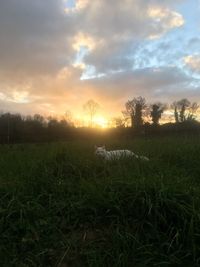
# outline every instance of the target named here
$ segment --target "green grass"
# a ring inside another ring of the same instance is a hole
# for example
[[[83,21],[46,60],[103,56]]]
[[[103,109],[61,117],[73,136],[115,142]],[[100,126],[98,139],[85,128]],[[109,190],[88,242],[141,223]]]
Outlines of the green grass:
[[[37,266],[82,267],[86,266],[95,267],[114,267],[171,266],[200,266],[200,142],[198,138],[167,138],[126,141],[106,140],[107,149],[128,148],[139,154],[149,156],[150,162],[142,162],[134,159],[106,163],[94,157],[94,142],[78,142],[34,145],[16,145],[12,147],[0,146],[0,153],[0,266]]]

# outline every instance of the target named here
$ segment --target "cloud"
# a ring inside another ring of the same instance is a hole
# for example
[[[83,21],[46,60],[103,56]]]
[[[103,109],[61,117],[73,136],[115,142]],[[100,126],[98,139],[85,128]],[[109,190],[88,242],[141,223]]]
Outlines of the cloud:
[[[124,67],[129,68],[131,65],[128,58],[129,53],[134,53],[134,48],[138,41],[138,38],[148,38],[152,36],[160,36],[175,27],[179,27],[183,25],[183,19],[181,15],[168,9],[162,5],[158,5],[158,1],[130,0],[120,1],[112,0],[108,1],[104,0],[92,0],[94,1],[79,0],[75,2],[74,12],[66,13],[66,9],[63,0],[50,0],[46,2],[38,0],[20,0],[16,1],[12,0],[2,0],[0,4],[0,55],[1,61],[0,66],[0,70],[4,75],[13,73],[27,76],[39,75],[54,74],[60,69],[71,64],[76,57],[76,53],[81,46],[87,46],[89,51],[88,56],[85,60],[87,65],[93,65],[99,71],[115,70],[115,65],[117,70]]]
[[[88,99],[93,98],[100,103],[109,114],[120,109],[127,99],[139,95],[143,95],[148,98],[165,98],[183,88],[187,91],[187,87],[194,81],[177,67],[172,67],[165,64],[172,48],[170,41],[160,43],[160,47],[146,50],[143,44],[155,42],[172,30],[181,28],[184,24],[184,17],[174,9],[175,4],[182,1],[134,0],[78,0],[70,7],[62,0],[51,0],[47,1],[35,0],[1,0],[0,5],[0,99],[2,108],[30,113],[64,113],[67,109],[81,114],[83,105]],[[158,60],[162,58],[163,66],[158,66],[157,62],[147,68],[145,60],[150,62],[154,54],[159,55]],[[138,65],[138,51],[142,52],[141,59],[142,63]],[[79,80],[85,74],[86,80]],[[167,50],[168,54],[162,55]]]
[[[0,95],[0,99],[5,103],[1,105],[1,109],[19,112],[22,110],[26,113],[39,113],[47,115],[64,114],[66,110],[70,110],[75,114],[83,115],[83,104],[90,98],[95,99],[102,107],[101,113],[107,114],[107,116],[115,116],[115,114],[119,114],[124,107],[125,102],[129,99],[141,95],[151,102],[161,100],[169,103],[184,96],[190,98],[200,97],[198,82],[176,67],[171,67],[153,68],[141,69],[110,74],[104,77],[80,81],[79,78],[82,70],[73,67],[69,68],[64,68],[58,72],[56,76],[51,77],[47,76],[41,78],[33,81],[29,86],[23,85],[20,87],[4,87]]]
[[[69,38],[72,34],[71,29],[71,21],[65,14],[63,10],[62,0],[48,0],[50,1],[30,0],[2,0],[0,3],[0,33],[1,37],[0,42],[0,56],[1,60],[0,67],[1,71],[8,72],[19,73],[29,75],[53,73],[70,61],[71,45],[69,42]]]
[[[163,67],[159,68],[150,68],[137,70],[133,71],[117,73],[106,77],[101,78],[97,80],[91,80],[90,83],[93,83],[96,88],[99,88],[99,92],[103,88],[105,88],[105,97],[109,97],[112,99],[128,97],[128,96],[133,97],[136,95],[143,95],[149,98],[154,98],[158,92],[162,93],[162,97],[168,97],[169,90],[173,87],[173,91],[175,86],[177,90],[184,84],[192,81],[192,79],[179,69],[175,67]]]
[[[154,33],[148,37],[151,39],[158,38],[163,34],[170,30],[171,29],[183,26],[184,24],[184,20],[181,14],[178,13],[170,10],[170,9],[157,6],[158,7],[153,7],[149,8],[148,13],[149,17],[153,19],[154,20],[152,26],[156,27],[155,28],[155,33]],[[157,34],[156,32],[157,30]]]
[[[91,51],[95,48],[96,44],[94,39],[90,36],[86,34],[79,32],[78,34],[74,36],[73,44],[72,45],[74,50],[78,52],[79,50],[80,52],[81,47],[86,47]]]
[[[64,0],[64,2],[66,5],[65,12],[68,14],[72,14],[78,12],[82,9],[84,9],[89,3],[89,1],[87,0],[71,0],[73,1],[71,6],[70,4],[69,6],[70,0]]]
[[[159,38],[170,30],[184,25],[184,20],[182,15],[167,8],[166,5],[162,4],[158,1],[146,1],[132,0],[120,1],[112,0],[108,1],[102,0],[95,0],[90,2],[87,6],[75,15],[76,24],[81,31],[84,32],[93,37],[94,42],[96,43],[95,48],[90,51],[83,60],[85,64],[94,66],[97,73],[102,73],[106,72],[123,70],[132,68],[134,62],[131,61],[132,56],[135,52],[139,43],[146,39]]]
[[[190,55],[185,57],[184,60],[185,63],[187,67],[189,67],[191,70],[196,72],[200,74],[200,54],[196,55]]]

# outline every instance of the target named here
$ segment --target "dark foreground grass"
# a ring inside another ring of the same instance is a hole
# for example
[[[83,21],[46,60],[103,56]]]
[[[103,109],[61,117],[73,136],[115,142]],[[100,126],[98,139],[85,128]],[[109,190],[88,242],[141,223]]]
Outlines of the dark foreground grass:
[[[95,158],[93,152],[93,143],[88,142],[33,145],[17,145],[10,148],[3,145],[0,149],[1,156],[0,164],[0,266],[42,266],[77,267],[81,266],[102,267],[122,266],[126,267],[139,266],[200,266],[200,141],[196,138],[173,138],[169,139],[125,141],[121,142],[117,141],[107,142],[108,148],[129,148],[136,152],[150,157],[150,162],[142,162],[133,159],[116,162],[105,163]]]

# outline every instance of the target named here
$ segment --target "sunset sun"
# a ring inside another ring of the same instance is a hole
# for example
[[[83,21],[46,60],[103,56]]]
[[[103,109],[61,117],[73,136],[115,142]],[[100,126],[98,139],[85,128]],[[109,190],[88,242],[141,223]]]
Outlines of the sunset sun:
[[[106,117],[100,116],[98,116],[94,118],[94,126],[102,128],[107,128],[108,126],[108,119],[104,118]]]

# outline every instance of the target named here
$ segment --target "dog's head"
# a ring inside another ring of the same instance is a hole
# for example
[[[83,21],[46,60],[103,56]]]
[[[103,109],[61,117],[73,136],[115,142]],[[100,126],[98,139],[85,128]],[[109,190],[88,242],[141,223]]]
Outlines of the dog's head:
[[[95,155],[100,156],[104,156],[106,151],[105,145],[101,146],[95,146]]]

